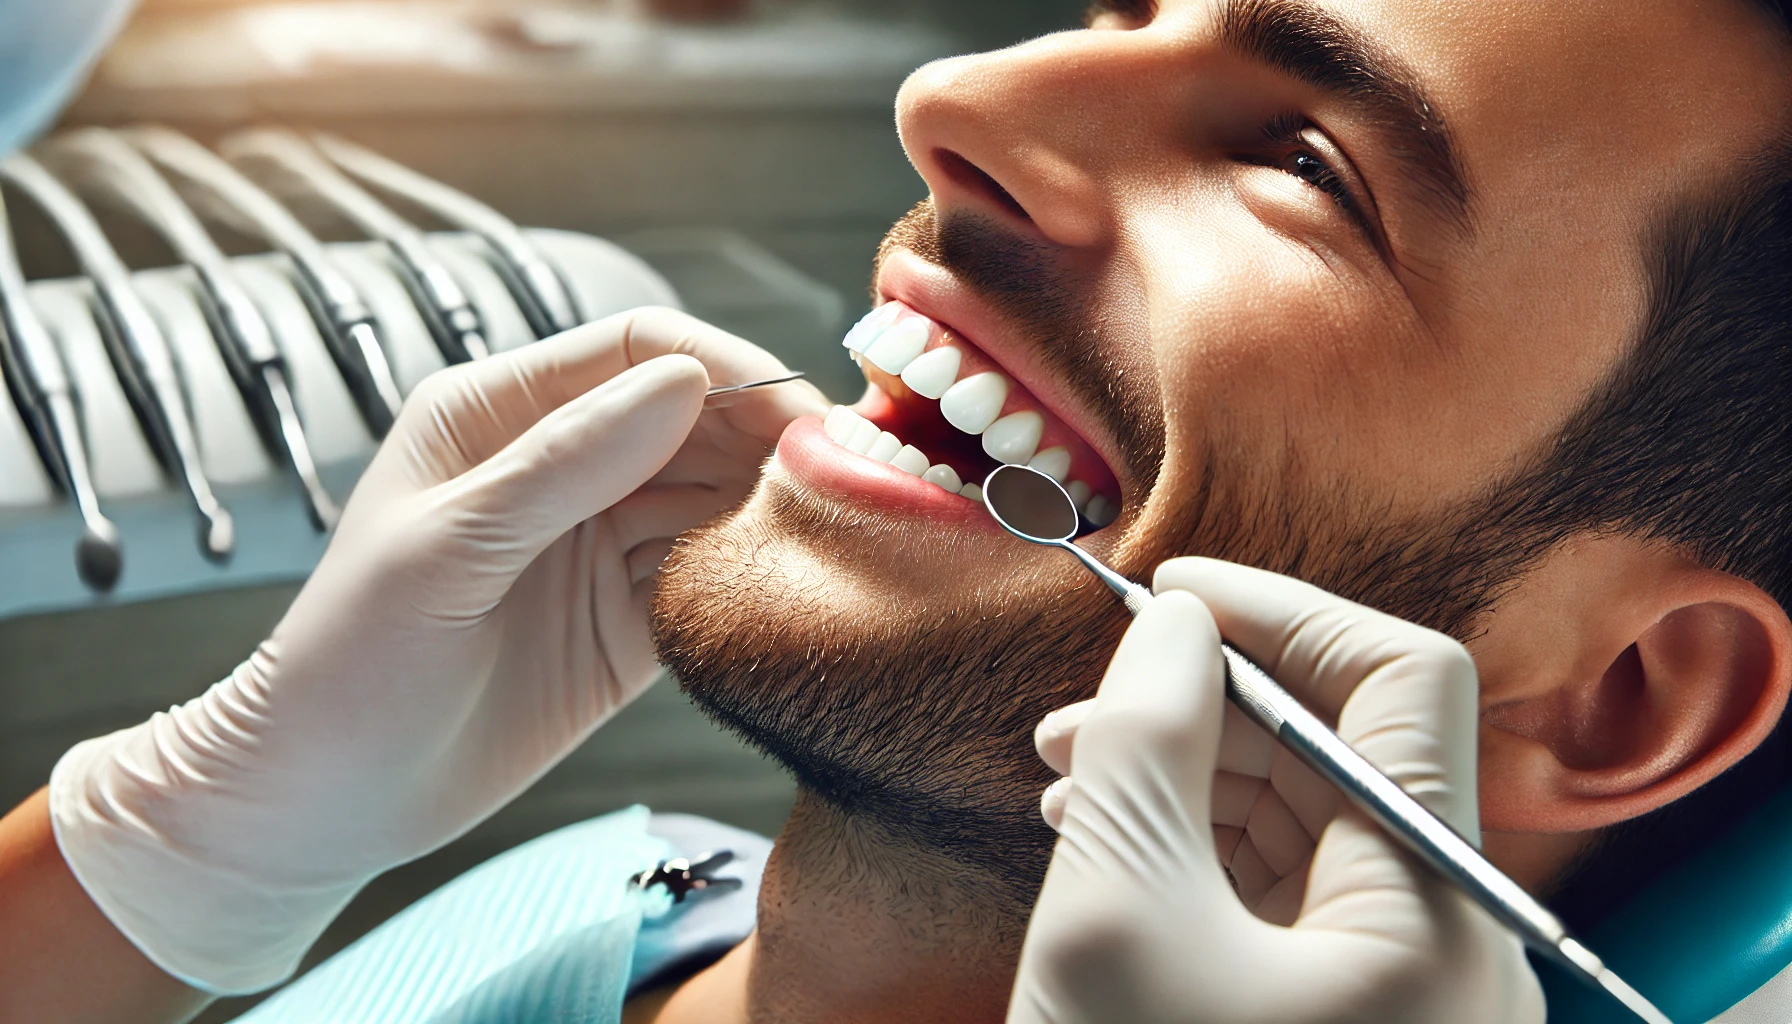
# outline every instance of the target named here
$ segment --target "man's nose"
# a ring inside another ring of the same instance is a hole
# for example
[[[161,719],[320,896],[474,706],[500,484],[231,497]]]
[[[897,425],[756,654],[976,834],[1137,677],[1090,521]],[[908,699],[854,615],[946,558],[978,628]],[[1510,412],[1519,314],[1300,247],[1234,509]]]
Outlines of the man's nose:
[[[1192,116],[1180,124],[1164,123],[1176,116],[1172,94],[1189,101],[1204,56],[1185,39],[1173,41],[1160,32],[1112,30],[1059,33],[1004,50],[939,60],[917,70],[904,84],[897,98],[898,131],[910,160],[928,184],[938,213],[974,212],[1057,245],[1072,247],[1099,246],[1112,238],[1117,225],[1120,177],[1135,174],[1191,140],[1178,137],[1194,129]]]

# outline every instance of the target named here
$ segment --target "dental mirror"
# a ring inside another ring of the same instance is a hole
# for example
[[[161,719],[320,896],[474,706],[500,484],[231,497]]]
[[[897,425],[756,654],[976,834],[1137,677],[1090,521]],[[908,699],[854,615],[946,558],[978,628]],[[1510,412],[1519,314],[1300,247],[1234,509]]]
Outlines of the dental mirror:
[[[990,513],[1008,532],[1032,543],[1051,545],[1066,543],[1075,535],[1080,524],[1079,514],[1067,492],[1050,476],[1027,467],[1016,465],[1004,465],[993,471],[983,484],[983,500]]]
[[[1071,541],[1080,527],[1080,517],[1073,500],[1053,477],[1029,467],[1011,464],[1000,466],[989,474],[982,486],[982,500],[992,516],[1006,531],[1022,540],[1067,551],[1122,597],[1129,611],[1136,615],[1150,599],[1149,590],[1117,573]]]

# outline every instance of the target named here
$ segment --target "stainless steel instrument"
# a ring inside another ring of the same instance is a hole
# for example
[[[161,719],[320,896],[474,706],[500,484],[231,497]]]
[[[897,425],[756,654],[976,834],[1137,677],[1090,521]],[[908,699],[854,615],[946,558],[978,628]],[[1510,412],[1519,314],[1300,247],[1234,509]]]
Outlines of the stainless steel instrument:
[[[308,516],[317,530],[329,530],[341,514],[321,480],[292,396],[289,370],[268,324],[227,259],[197,218],[141,154],[114,133],[101,129],[85,129],[61,136],[47,149],[50,155],[81,166],[65,177],[82,186],[103,190],[109,199],[129,209],[156,231],[197,276],[202,307],[219,350],[267,447],[282,455],[305,494]]]
[[[403,400],[382,344],[380,323],[349,277],[341,271],[319,242],[293,215],[224,160],[184,136],[167,129],[144,126],[122,133],[159,168],[203,192],[212,200],[228,208],[293,262],[300,290],[368,426],[376,436],[384,436],[395,420]]]
[[[165,469],[183,484],[200,518],[199,541],[202,552],[215,562],[228,558],[235,546],[234,521],[216,497],[202,467],[192,420],[171,350],[159,326],[135,290],[129,272],[88,210],[67,187],[47,172],[37,161],[21,152],[0,160],[0,176],[31,196],[63,235],[94,287],[95,314],[114,365]]]
[[[351,175],[425,209],[453,225],[479,235],[490,248],[495,266],[538,337],[549,337],[585,321],[570,285],[515,224],[481,201],[360,146],[328,134],[318,134],[313,140],[324,155]]]
[[[738,384],[713,386],[706,391],[706,400],[738,393],[752,389],[789,382],[804,378],[806,373],[798,371],[775,377]]]
[[[101,511],[90,467],[85,435],[80,419],[80,397],[57,346],[31,304],[14,245],[3,198],[0,198],[0,371],[46,466],[77,508],[85,526],[75,549],[78,577],[94,591],[109,592],[116,584],[122,570],[122,549],[118,529]]]
[[[280,129],[255,129],[228,137],[218,148],[226,158],[246,169],[261,170],[266,179],[289,178],[303,190],[325,201],[365,233],[385,245],[393,257],[399,276],[441,353],[450,364],[485,358],[490,352],[489,336],[480,314],[447,266],[434,254],[421,232],[333,166],[299,135]]]

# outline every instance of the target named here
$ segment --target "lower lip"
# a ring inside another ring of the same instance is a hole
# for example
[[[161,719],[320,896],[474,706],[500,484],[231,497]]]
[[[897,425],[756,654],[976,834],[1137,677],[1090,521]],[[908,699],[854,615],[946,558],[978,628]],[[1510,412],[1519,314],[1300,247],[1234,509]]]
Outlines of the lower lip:
[[[979,525],[995,529],[982,505],[903,472],[850,451],[828,437],[819,418],[806,416],[793,421],[781,435],[776,451],[776,461],[792,478],[811,489],[858,503],[872,504],[879,510],[897,515],[920,517],[962,525]]]

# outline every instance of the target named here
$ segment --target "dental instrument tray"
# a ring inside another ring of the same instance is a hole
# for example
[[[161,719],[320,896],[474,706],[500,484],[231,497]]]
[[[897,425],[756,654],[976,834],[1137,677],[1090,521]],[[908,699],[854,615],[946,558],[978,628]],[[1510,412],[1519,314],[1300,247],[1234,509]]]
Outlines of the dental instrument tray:
[[[214,151],[165,128],[75,130],[0,161],[0,506],[0,617],[304,578],[320,555],[340,506],[409,392],[437,368],[532,343],[562,328],[642,305],[682,305],[673,284],[640,258],[608,241],[569,231],[519,228],[486,205],[343,140],[259,131],[225,139]],[[177,262],[171,266],[126,266],[133,233],[158,240]],[[312,232],[319,209],[360,229],[365,240],[323,242]],[[27,281],[27,270],[61,255],[77,275]],[[691,281],[698,312],[727,322],[700,300],[713,281]],[[427,231],[405,219],[420,210],[450,230]],[[804,294],[788,303],[797,321],[815,304]],[[839,327],[796,323],[802,334]]]

